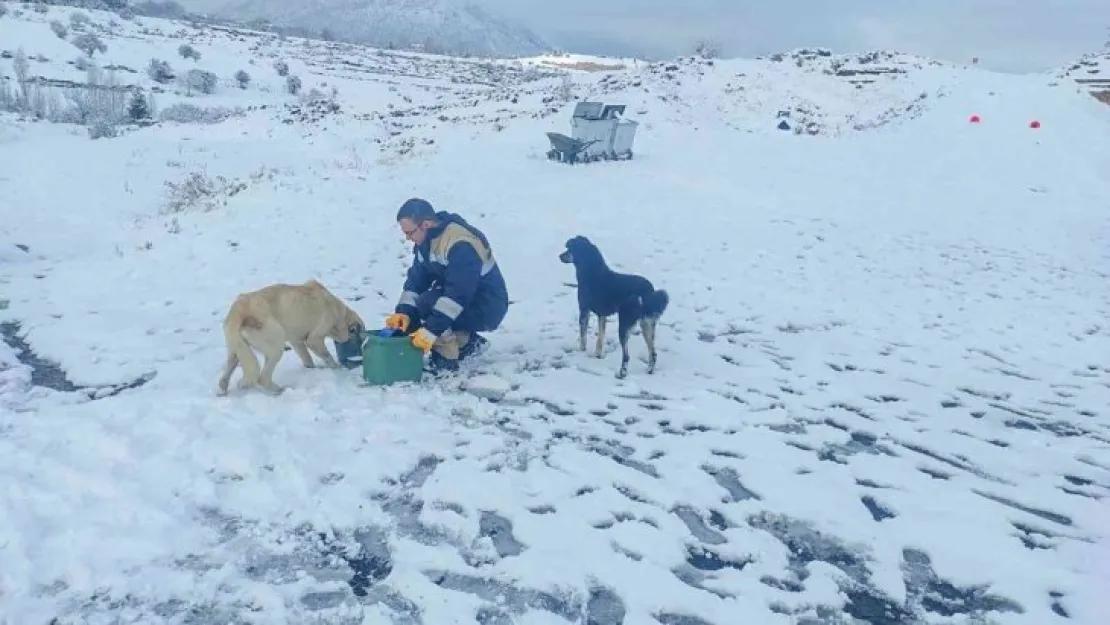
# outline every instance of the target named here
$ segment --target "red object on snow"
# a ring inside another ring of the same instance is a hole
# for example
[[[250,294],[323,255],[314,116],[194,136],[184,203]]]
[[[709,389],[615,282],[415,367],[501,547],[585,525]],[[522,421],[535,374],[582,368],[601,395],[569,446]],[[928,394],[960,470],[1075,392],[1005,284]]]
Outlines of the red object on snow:
[[[1033,129],[1037,129],[1041,127],[1041,123],[1036,120],[1034,120],[1029,123],[1029,127]]]
[[[978,123],[982,120],[981,119],[979,115],[974,115],[974,114],[970,116],[969,121],[972,123]]]

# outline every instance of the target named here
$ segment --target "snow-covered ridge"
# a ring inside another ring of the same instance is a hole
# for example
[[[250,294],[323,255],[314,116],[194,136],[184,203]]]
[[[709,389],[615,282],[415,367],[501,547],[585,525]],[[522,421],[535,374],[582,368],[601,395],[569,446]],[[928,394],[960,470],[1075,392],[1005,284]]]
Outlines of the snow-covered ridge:
[[[106,71],[114,69],[114,86],[154,96],[156,108],[180,104],[220,109],[206,118],[223,119],[237,108],[293,106],[291,90],[337,100],[342,109],[359,119],[380,121],[387,136],[409,135],[412,142],[426,139],[411,129],[470,120],[480,127],[499,128],[514,119],[547,116],[565,102],[585,98],[618,99],[649,121],[652,117],[695,126],[723,122],[739,130],[773,130],[785,114],[794,133],[835,135],[899,124],[919,117],[954,85],[982,71],[899,53],[879,51],[859,54],[836,54],[824,49],[800,49],[762,59],[704,59],[693,56],[655,63],[579,55],[543,55],[515,60],[485,60],[369,48],[357,45],[281,36],[254,29],[141,17],[126,19],[112,13],[57,6],[40,11],[15,8],[7,18],[0,56],[11,60],[20,47],[28,54],[30,79],[61,88],[89,81],[86,66],[94,64]],[[416,79],[425,95],[397,97],[396,82]],[[72,42],[92,38],[104,43],[107,49],[83,55]],[[16,76],[3,71],[9,89],[14,90]],[[282,119],[297,118],[300,104]],[[74,23],[75,15],[92,16]],[[164,68],[153,72],[156,61]]]
[[[1057,72],[1055,76],[1059,79],[1070,79],[1081,88],[1086,90],[1099,99],[1110,105],[1110,43],[1104,50],[1083,55],[1080,59]]]
[[[210,3],[212,15],[244,21],[264,20],[276,27],[293,27],[298,34],[327,37],[378,47],[408,48],[414,46],[433,52],[460,55],[511,57],[536,54],[550,50],[551,46],[525,27],[509,23],[470,3],[458,0],[315,0],[308,2],[290,2],[286,0],[231,0],[227,2]]]

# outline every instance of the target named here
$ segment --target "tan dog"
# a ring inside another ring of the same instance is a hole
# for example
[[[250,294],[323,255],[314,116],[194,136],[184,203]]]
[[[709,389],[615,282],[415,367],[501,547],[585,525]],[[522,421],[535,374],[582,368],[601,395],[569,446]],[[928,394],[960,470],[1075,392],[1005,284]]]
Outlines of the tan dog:
[[[223,325],[228,352],[225,366],[219,381],[219,395],[226,395],[230,378],[237,365],[242,365],[243,376],[238,385],[241,390],[254,385],[275,395],[284,390],[273,382],[272,375],[288,341],[306,368],[315,366],[309,351],[321,358],[328,367],[337,368],[341,366],[329,352],[324,340],[327,336],[340,343],[348,341],[352,332],[362,332],[365,327],[361,317],[315,279],[300,285],[277,284],[239,295],[231,306]],[[251,347],[258,349],[265,359],[261,372]]]

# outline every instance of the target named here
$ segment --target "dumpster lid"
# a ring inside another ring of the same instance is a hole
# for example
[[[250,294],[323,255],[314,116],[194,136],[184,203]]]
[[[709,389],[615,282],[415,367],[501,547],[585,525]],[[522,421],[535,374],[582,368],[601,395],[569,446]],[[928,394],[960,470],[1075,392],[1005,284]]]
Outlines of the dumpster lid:
[[[602,102],[594,102],[584,101],[576,104],[572,117],[580,117],[588,119],[600,119],[603,110],[605,106]]]

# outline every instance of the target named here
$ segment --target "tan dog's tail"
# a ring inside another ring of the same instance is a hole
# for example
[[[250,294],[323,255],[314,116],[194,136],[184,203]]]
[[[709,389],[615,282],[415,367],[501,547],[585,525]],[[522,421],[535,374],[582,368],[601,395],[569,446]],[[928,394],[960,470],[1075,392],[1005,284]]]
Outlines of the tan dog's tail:
[[[226,392],[229,379],[232,372],[237,364],[241,365],[243,372],[241,386],[253,385],[258,381],[260,374],[259,364],[251,348],[240,331],[244,328],[261,329],[261,323],[255,318],[249,314],[244,314],[241,309],[247,304],[245,300],[240,299],[235,302],[228,314],[223,325],[225,341],[228,349],[227,362],[220,386],[222,392]]]

